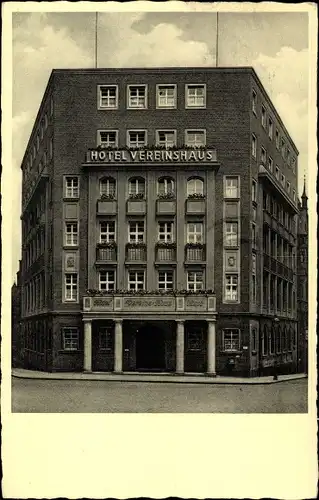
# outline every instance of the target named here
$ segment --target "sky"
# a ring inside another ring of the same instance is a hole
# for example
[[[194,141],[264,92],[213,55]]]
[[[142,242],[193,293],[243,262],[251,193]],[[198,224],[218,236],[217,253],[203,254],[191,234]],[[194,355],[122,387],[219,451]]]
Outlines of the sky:
[[[308,14],[304,12],[225,12],[219,14],[219,66],[253,66],[273,101],[299,151],[299,194],[302,189],[303,177],[308,167],[308,99],[309,75]],[[65,13],[41,12],[20,12],[12,15],[12,63],[13,73],[12,98],[13,128],[12,179],[12,211],[13,221],[19,221],[21,205],[21,176],[20,165],[44,91],[53,68],[94,68],[95,14],[79,12]],[[175,66],[216,66],[216,14],[212,12],[201,12],[201,7],[198,3],[196,9],[186,12],[115,12],[99,13],[98,30],[98,67]],[[12,273],[13,281],[17,270],[21,244],[20,224],[13,223],[12,246]]]

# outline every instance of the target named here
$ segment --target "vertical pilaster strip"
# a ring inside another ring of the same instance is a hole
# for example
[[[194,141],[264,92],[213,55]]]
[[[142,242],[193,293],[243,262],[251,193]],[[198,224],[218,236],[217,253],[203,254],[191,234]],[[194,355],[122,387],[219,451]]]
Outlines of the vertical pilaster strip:
[[[207,370],[208,374],[215,376],[216,374],[216,334],[215,319],[214,321],[210,320],[209,322],[208,320],[208,327],[207,350]]]
[[[180,374],[184,373],[184,342],[185,344],[184,335],[184,321],[180,320],[176,320],[177,325],[176,336],[176,373]]]
[[[92,370],[92,320],[84,320],[84,371],[89,372],[93,371]]]
[[[115,338],[114,349],[115,347],[114,354],[114,372],[117,373],[121,373],[123,364],[122,360],[123,354],[122,355],[123,347],[123,339],[122,324],[123,320],[121,319],[116,319],[115,322]]]

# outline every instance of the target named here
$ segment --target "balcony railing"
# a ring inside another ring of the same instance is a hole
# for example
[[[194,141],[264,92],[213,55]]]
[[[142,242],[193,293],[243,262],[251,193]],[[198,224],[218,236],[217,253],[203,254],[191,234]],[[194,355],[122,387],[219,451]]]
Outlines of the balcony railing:
[[[166,262],[175,261],[176,259],[176,248],[174,247],[161,247],[160,245],[156,247],[156,261],[162,262]]]
[[[126,247],[126,261],[136,261],[140,262],[142,261],[146,261],[146,257],[147,253],[145,244],[127,244]]]
[[[116,261],[117,257],[117,250],[116,246],[112,246],[114,247],[97,247],[96,252],[96,260],[99,262],[105,262]]]
[[[204,245],[186,245],[185,250],[185,260],[188,262],[200,262],[205,261],[205,249]]]

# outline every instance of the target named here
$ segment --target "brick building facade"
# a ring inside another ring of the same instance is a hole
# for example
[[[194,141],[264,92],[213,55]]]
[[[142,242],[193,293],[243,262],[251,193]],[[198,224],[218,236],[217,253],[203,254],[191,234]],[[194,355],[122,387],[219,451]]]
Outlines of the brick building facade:
[[[252,68],[159,68],[155,69],[116,69],[54,70],[51,74],[22,163],[23,178],[22,207],[22,325],[24,341],[23,361],[25,368],[54,371],[65,370],[195,372],[252,376],[271,373],[275,368],[284,372],[297,371],[297,281],[296,258],[299,209],[297,203],[298,151],[256,74]]]

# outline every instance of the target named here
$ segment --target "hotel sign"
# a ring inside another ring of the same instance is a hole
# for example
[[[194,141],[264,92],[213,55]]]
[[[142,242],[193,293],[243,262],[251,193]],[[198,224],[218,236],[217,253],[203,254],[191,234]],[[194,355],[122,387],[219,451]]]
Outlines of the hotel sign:
[[[86,154],[86,162],[89,163],[144,163],[183,163],[216,162],[216,150],[212,149],[190,149],[168,150],[157,149],[151,150],[131,150],[125,149],[119,150],[97,149],[91,149]]]

